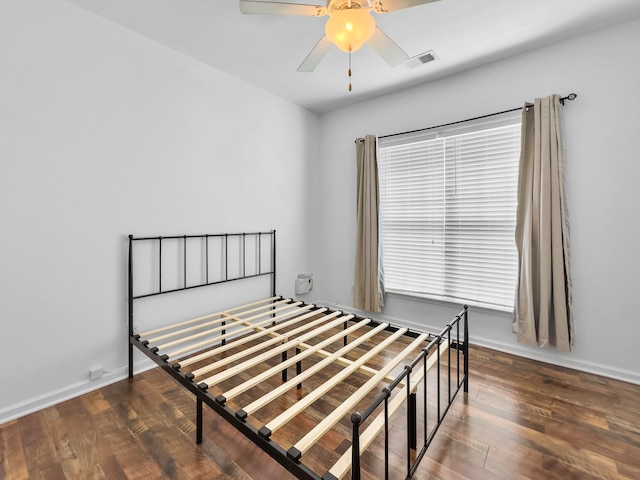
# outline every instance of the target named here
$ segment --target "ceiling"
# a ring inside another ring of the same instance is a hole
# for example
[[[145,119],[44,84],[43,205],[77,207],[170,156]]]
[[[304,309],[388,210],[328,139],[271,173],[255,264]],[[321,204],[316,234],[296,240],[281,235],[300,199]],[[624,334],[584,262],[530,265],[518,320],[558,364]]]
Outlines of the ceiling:
[[[177,51],[244,80],[317,113],[322,113],[385,93],[428,81],[545,45],[584,34],[640,16],[640,0],[445,0],[380,15],[374,13],[377,25],[412,57],[432,50],[438,58],[434,61],[411,69],[403,65],[391,68],[367,45],[352,55],[353,91],[348,91],[348,55],[333,46],[312,73],[298,73],[297,68],[324,33],[325,17],[312,17],[241,14],[236,0],[66,0]],[[323,0],[278,0],[285,3],[324,4]]]

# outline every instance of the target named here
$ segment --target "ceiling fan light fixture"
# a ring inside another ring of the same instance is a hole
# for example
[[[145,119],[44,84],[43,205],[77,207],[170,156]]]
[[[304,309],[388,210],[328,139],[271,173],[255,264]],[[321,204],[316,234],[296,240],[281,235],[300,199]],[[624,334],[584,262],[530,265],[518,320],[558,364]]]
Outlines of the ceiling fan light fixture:
[[[365,43],[370,39],[376,28],[375,20],[370,14],[368,10],[357,8],[348,8],[332,12],[331,11],[329,20],[325,23],[325,33],[328,39],[344,52],[355,52]]]

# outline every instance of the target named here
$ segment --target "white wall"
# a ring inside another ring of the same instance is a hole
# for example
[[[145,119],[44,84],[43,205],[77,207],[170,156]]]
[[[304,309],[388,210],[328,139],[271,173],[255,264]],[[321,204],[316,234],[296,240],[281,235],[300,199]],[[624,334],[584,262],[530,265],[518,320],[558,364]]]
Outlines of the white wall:
[[[317,149],[308,143],[319,126],[318,116],[59,0],[5,0],[0,7],[0,344],[3,366],[0,372],[0,422],[123,376],[126,362],[126,235],[209,233],[277,228],[279,235],[279,278],[279,292],[291,296],[295,272],[308,270],[306,234],[308,165],[317,159]],[[88,370],[97,364],[112,372],[99,381],[89,382]]]
[[[634,310],[640,286],[640,226],[638,219],[640,163],[638,149],[640,98],[636,93],[640,82],[640,65],[631,46],[640,44],[640,22],[634,21],[587,36],[474,69],[454,76],[328,113],[321,117],[322,141],[318,187],[331,195],[316,193],[313,207],[319,212],[321,229],[316,232],[315,296],[329,302],[351,305],[350,287],[353,282],[355,206],[355,138],[367,134],[383,135],[442,124],[517,107],[537,97],[575,92],[580,96],[565,107],[567,197],[571,229],[570,243],[573,278],[573,300],[576,329],[576,344],[573,353],[565,354],[518,345],[512,333],[510,316],[470,310],[472,342],[530,357],[640,383],[640,350],[636,344],[640,336],[640,323]],[[384,315],[405,323],[441,327],[459,309],[389,296]]]

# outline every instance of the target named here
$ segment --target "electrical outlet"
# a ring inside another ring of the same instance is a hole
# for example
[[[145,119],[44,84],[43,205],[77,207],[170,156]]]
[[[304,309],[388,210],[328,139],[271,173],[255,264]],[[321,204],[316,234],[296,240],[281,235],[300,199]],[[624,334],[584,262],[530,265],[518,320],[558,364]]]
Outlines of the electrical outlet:
[[[91,380],[95,380],[100,378],[102,377],[104,373],[104,369],[100,366],[96,367],[91,368],[89,372]]]

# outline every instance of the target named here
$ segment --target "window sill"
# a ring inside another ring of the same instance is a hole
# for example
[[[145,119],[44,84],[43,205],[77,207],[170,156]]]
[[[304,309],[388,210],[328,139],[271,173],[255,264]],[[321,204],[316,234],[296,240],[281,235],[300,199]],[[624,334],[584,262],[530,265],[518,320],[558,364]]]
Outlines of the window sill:
[[[465,304],[477,311],[489,314],[504,316],[509,318],[513,318],[513,309],[508,307],[500,307],[493,305],[484,304],[476,302],[462,301],[456,301],[433,296],[423,295],[411,292],[392,290],[387,290],[385,293],[390,296],[409,301],[420,302],[454,308],[458,308]]]

